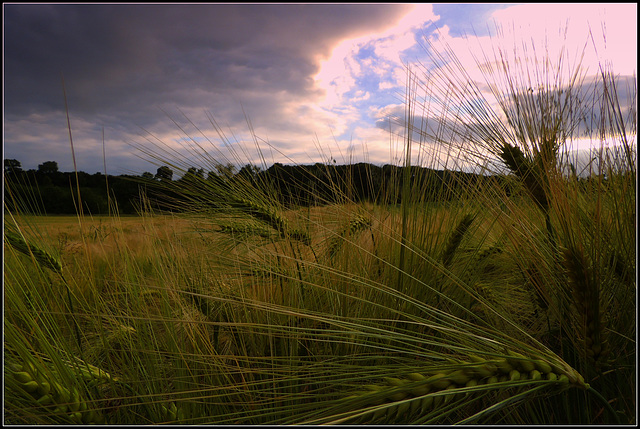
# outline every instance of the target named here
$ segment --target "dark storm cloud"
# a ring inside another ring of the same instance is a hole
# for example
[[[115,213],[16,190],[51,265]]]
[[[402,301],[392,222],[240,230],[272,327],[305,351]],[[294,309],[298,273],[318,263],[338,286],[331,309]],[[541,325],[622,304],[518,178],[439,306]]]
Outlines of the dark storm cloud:
[[[64,76],[72,108],[87,113],[121,114],[143,120],[150,105],[173,104],[205,105],[214,101],[212,95],[236,96],[257,91],[277,92],[282,91],[303,95],[312,90],[311,77],[316,71],[316,54],[326,54],[335,41],[368,28],[383,25],[403,11],[403,7],[392,5],[207,5],[5,5],[5,105],[7,115],[21,115],[37,109],[59,109],[62,104],[61,72]]]
[[[160,109],[175,115],[178,107],[195,121],[205,119],[205,109],[232,126],[243,126],[245,111],[254,122],[267,126],[283,120],[282,105],[299,100],[303,102],[320,95],[312,77],[318,72],[319,62],[342,39],[386,28],[406,12],[409,5],[240,5],[204,4],[90,5],[4,4],[4,79],[5,157],[20,159],[28,169],[47,159],[33,159],[35,155],[61,161],[61,169],[65,169],[66,154],[56,155],[52,148],[65,147],[64,103],[61,80],[63,74],[74,131],[87,139],[77,139],[79,152],[88,160],[98,157],[100,126],[108,127],[107,138],[124,140],[144,128],[159,134],[175,126]],[[46,117],[50,120],[49,140],[38,149],[34,129],[46,130]],[[121,145],[110,152],[119,152],[117,163],[124,165],[126,156],[120,154]],[[282,127],[303,125],[290,120],[278,125]],[[82,148],[81,142],[90,140],[93,146]]]

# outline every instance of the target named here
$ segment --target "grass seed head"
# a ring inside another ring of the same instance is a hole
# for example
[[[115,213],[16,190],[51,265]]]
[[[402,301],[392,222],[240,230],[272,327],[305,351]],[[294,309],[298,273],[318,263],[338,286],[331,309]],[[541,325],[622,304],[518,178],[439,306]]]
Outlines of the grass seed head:
[[[435,388],[438,389],[444,389],[448,387],[451,383],[451,381],[448,377],[448,374],[444,373],[439,373],[430,377],[425,381],[430,384]]]
[[[50,269],[58,274],[62,274],[62,265],[60,261],[48,252],[33,244],[27,242],[21,234],[17,234],[9,231],[5,231],[6,242],[18,251],[28,256],[33,256],[37,263],[43,267]]]
[[[534,370],[530,372],[530,378],[533,380],[540,380],[542,379],[542,375],[539,370]]]
[[[26,392],[31,393],[35,392],[39,386],[38,383],[34,380],[23,383],[22,382],[21,386]]]
[[[454,255],[460,244],[465,234],[468,230],[476,216],[469,214],[467,214],[458,224],[450,236],[441,257],[442,262],[445,267],[449,265],[453,259]]]

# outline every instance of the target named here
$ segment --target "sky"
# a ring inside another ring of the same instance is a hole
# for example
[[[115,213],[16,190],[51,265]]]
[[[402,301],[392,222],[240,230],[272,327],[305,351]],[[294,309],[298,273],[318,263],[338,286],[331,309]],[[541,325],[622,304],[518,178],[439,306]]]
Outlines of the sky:
[[[35,169],[45,161],[57,161],[60,171],[79,171],[112,175],[154,173],[160,165],[171,164],[209,169],[217,162],[268,166],[276,162],[291,164],[369,162],[381,165],[401,162],[402,130],[395,130],[390,121],[403,115],[408,66],[434,67],[435,44],[447,42],[471,78],[480,83],[484,78],[477,64],[478,52],[491,52],[497,28],[504,29],[504,40],[536,41],[536,48],[555,56],[561,40],[570,59],[584,49],[582,64],[586,77],[599,73],[598,64],[607,64],[623,82],[635,81],[637,58],[637,7],[636,3],[576,4],[425,4],[421,3],[325,4],[150,4],[3,4],[3,158],[20,160],[23,169]],[[73,147],[72,151],[65,105],[68,109]],[[585,50],[590,28],[593,36]]]

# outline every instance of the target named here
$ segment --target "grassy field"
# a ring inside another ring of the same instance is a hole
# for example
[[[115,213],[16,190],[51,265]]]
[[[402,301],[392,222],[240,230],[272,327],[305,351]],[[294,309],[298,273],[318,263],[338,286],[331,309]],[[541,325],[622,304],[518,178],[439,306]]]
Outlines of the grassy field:
[[[635,103],[626,117],[618,104],[606,101],[591,107],[604,113],[593,138],[601,138],[588,179],[568,172],[569,155],[560,143],[571,133],[582,112],[567,113],[567,91],[560,93],[553,71],[545,70],[547,89],[536,94],[507,87],[519,109],[505,103],[501,106],[512,127],[507,129],[490,116],[491,108],[470,99],[457,120],[477,127],[464,134],[478,148],[501,163],[504,180],[466,183],[448,190],[447,203],[431,203],[444,196],[406,175],[400,178],[405,196],[400,204],[353,202],[312,207],[284,208],[265,184],[202,180],[171,184],[182,214],[158,213],[146,208],[139,217],[68,217],[28,216],[4,210],[4,424],[454,424],[459,423],[525,425],[636,424],[636,225]],[[456,153],[456,142],[444,140],[444,134],[432,137]],[[604,136],[615,141],[618,152],[606,151]],[[469,95],[442,90],[464,104]],[[603,85],[611,89],[615,78],[603,73]],[[426,134],[407,119],[405,128]],[[455,84],[449,72],[440,84]],[[408,90],[407,104],[418,98]],[[539,87],[521,81],[522,88]]]

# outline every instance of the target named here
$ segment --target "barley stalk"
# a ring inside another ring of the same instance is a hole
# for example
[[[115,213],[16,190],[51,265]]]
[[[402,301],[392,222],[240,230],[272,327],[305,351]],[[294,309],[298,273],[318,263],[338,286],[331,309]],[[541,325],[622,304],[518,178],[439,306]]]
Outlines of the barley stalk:
[[[584,339],[586,357],[598,368],[604,364],[610,353],[607,339],[604,333],[605,329],[602,311],[600,304],[599,288],[588,260],[581,248],[571,245],[563,250],[563,258],[571,292],[578,322],[581,327]]]
[[[571,387],[589,388],[580,374],[568,367],[552,364],[543,359],[527,357],[517,352],[509,351],[506,358],[486,359],[471,354],[469,361],[453,361],[456,367],[433,373],[409,373],[404,378],[390,377],[384,378],[383,383],[364,386],[364,391],[357,392],[349,398],[360,398],[366,406],[380,406],[371,411],[359,416],[359,423],[381,423],[393,421],[394,417],[402,417],[407,412],[424,415],[457,399],[465,398],[465,393],[473,393],[472,387],[482,390],[511,386],[513,382],[545,383],[561,390]]]
[[[222,233],[231,235],[237,238],[242,237],[252,237],[256,236],[264,238],[268,238],[272,236],[272,231],[260,228],[254,228],[250,226],[241,224],[239,225],[220,225],[220,232]]]
[[[524,274],[527,285],[531,285],[537,303],[540,308],[544,310],[548,309],[550,300],[550,296],[539,269],[535,265],[531,265],[530,267],[524,270]]]
[[[292,230],[289,226],[287,222],[278,211],[265,205],[257,203],[248,199],[240,197],[234,198],[235,203],[240,205],[244,209],[253,217],[265,223],[278,232],[282,238],[290,237],[303,243],[308,244],[310,241],[310,237],[303,231]]]
[[[345,225],[338,234],[329,242],[328,249],[328,253],[330,257],[334,257],[339,250],[346,237],[355,235],[371,226],[371,219],[367,217],[358,214]]]
[[[496,298],[495,294],[489,285],[481,282],[473,282],[473,288],[476,293],[485,300],[489,302],[495,302]],[[472,302],[471,309],[475,314],[483,312],[482,306],[483,308],[482,302],[475,297]]]
[[[21,234],[17,234],[9,231],[5,231],[5,236],[6,242],[19,252],[29,256],[33,257],[36,262],[43,267],[51,270],[59,274],[62,274],[62,265],[58,259],[45,250],[37,246],[26,241],[26,240]]]
[[[72,314],[78,347],[82,350],[81,340],[79,327],[75,315],[70,289],[63,274],[63,270],[61,262],[48,252],[41,248],[26,241],[22,234],[17,234],[9,231],[5,231],[6,242],[23,254],[30,256],[42,267],[50,269],[59,275],[63,281],[66,287],[69,306]]]
[[[10,370],[8,374],[19,385],[23,392],[22,394],[30,398],[48,414],[64,416],[74,423],[79,424],[104,424],[104,416],[99,412],[89,408],[88,403],[75,386],[65,387],[62,377],[56,377],[56,372],[38,369],[33,363],[26,361],[24,364],[13,364],[8,366]],[[81,371],[82,377],[90,377],[91,381],[107,378],[111,378],[107,373],[89,365],[85,370]]]
[[[449,237],[446,245],[441,257],[444,266],[447,267],[451,262],[455,253],[459,246],[465,234],[468,230],[476,216],[468,214],[463,217]]]
[[[478,252],[477,257],[478,260],[481,261],[485,260],[503,252],[502,248],[496,245],[494,245],[489,247]]]
[[[184,411],[182,407],[178,407],[174,401],[166,405],[161,405],[161,412],[163,420],[167,422],[172,423],[178,422],[184,419]]]
[[[519,147],[511,145],[505,142],[501,150],[498,154],[507,166],[522,182],[528,192],[539,207],[545,212],[548,210],[549,204],[544,186],[542,182],[543,177],[539,163],[532,162],[527,158]]]

